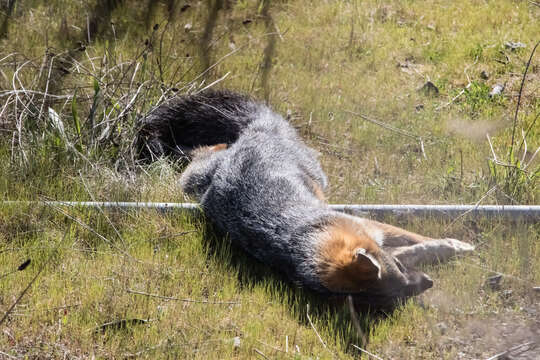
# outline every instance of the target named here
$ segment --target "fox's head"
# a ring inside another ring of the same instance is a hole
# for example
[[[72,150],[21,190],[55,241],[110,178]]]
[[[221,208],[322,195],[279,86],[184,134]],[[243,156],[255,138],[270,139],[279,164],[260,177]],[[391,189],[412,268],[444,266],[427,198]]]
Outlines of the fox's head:
[[[409,268],[405,268],[399,260],[379,246],[373,237],[367,233],[360,223],[348,218],[339,218],[325,228],[321,234],[322,238],[319,244],[317,264],[318,275],[326,288],[334,293],[370,293],[376,295],[392,297],[407,297],[419,294],[432,286],[433,282],[425,273]]]

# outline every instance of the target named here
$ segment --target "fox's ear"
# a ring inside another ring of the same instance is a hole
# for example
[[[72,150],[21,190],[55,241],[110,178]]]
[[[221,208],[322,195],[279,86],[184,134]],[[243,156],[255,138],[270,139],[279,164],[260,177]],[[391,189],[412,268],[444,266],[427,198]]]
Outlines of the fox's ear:
[[[357,262],[363,265],[365,265],[375,272],[377,272],[377,278],[381,280],[381,266],[379,262],[374,256],[370,254],[363,248],[356,248],[354,251],[354,257]]]

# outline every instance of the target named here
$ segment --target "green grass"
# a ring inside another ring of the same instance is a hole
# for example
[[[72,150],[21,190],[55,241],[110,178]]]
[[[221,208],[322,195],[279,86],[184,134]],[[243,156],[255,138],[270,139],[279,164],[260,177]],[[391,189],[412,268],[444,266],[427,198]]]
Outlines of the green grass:
[[[270,4],[271,21],[265,21],[262,4],[246,1],[225,1],[213,28],[209,26],[207,2],[193,3],[186,9],[180,1],[106,2],[54,1],[16,1],[12,9],[0,4],[0,198],[7,200],[59,199],[66,200],[186,201],[176,185],[179,168],[164,161],[139,167],[134,161],[133,142],[137,118],[166,97],[203,88],[221,78],[215,86],[247,92],[267,101],[290,120],[308,144],[321,152],[321,162],[330,179],[329,200],[334,203],[477,203],[507,203],[538,204],[539,161],[531,158],[540,144],[539,53],[533,57],[525,83],[517,123],[513,157],[509,157],[513,120],[521,79],[531,51],[538,39],[539,7],[528,1],[469,2],[465,1],[275,1]],[[0,275],[15,269],[27,259],[33,260],[29,268],[0,279],[0,315],[4,314],[43,266],[43,271],[1,326],[0,351],[18,358],[132,357],[165,358],[357,358],[360,341],[341,299],[322,299],[289,285],[281,276],[252,261],[211,229],[202,218],[190,214],[66,209],[68,216],[54,207],[0,206]],[[360,319],[370,341],[363,347],[385,359],[482,359],[538,337],[538,296],[530,288],[540,285],[540,227],[536,224],[464,217],[459,219],[384,219],[390,223],[434,237],[455,237],[478,245],[475,255],[426,270],[435,281],[434,288],[388,314],[363,313]],[[423,139],[425,157],[417,140],[366,121],[350,112],[365,114]],[[498,290],[491,290],[484,282],[496,272],[506,273]],[[124,328],[99,328],[110,321],[141,319],[147,323],[130,323]],[[428,79],[440,89],[437,96],[418,91]],[[528,46],[514,51],[504,48],[505,41],[520,41]],[[488,96],[494,84],[506,84],[502,96]],[[137,294],[130,291],[201,302],[182,301]],[[322,344],[307,317],[308,303],[310,319],[326,345]],[[506,166],[492,162],[493,152]],[[204,73],[204,63],[216,65]]]

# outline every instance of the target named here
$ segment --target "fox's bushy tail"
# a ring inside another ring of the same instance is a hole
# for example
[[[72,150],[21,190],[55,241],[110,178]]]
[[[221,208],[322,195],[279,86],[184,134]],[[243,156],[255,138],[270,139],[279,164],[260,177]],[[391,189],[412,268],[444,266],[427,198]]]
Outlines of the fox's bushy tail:
[[[222,143],[231,144],[236,141],[243,129],[247,127],[254,117],[260,107],[264,105],[247,96],[231,92],[219,90],[208,90],[198,94],[176,97],[159,106],[142,118],[137,140],[138,158],[144,161],[152,161],[163,156],[169,156],[175,159],[189,159],[189,153],[195,148],[206,145],[213,145]]]

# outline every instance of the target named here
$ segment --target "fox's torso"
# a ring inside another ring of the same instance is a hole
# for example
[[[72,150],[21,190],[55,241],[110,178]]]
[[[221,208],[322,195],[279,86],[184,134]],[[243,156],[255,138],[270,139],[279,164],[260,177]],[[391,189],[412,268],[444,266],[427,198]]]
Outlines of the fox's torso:
[[[309,282],[309,286],[320,291],[326,291],[316,276],[315,261],[318,238],[316,235],[327,220],[329,211],[324,203],[319,199],[314,191],[314,187],[326,187],[326,179],[316,159],[316,153],[298,141],[294,132],[284,120],[273,117],[270,127],[263,114],[251,124],[231,147],[215,154],[217,164],[208,188],[201,196],[200,202],[207,216],[223,231],[229,234],[231,240],[264,263],[271,263],[276,267],[285,271],[295,279],[302,278],[302,283]]]

